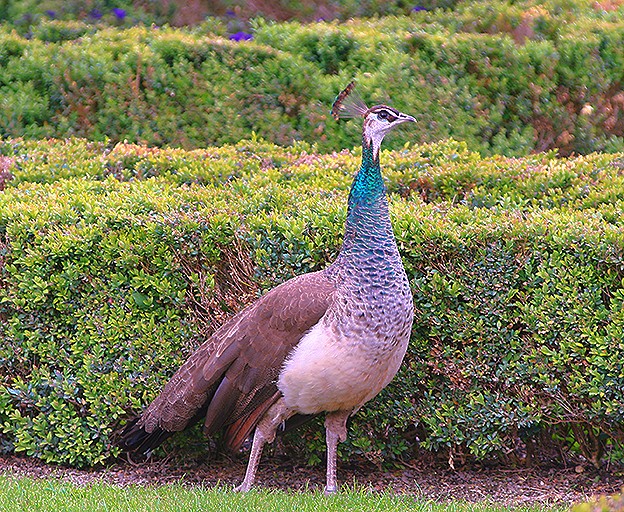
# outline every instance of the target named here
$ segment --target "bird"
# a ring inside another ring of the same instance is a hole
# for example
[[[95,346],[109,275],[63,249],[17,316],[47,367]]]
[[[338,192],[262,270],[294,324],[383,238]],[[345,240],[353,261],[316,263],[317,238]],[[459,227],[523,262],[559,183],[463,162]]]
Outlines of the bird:
[[[337,493],[337,445],[347,439],[347,420],[386,386],[396,374],[407,350],[413,319],[413,297],[392,229],[386,190],[380,168],[380,147],[385,135],[399,125],[415,121],[414,117],[382,104],[368,108],[354,90],[355,83],[351,82],[336,98],[330,113],[336,119],[359,118],[363,120],[361,165],[355,175],[349,192],[342,247],[336,259],[324,269],[296,276],[272,289],[229,319],[186,360],[143,413],[129,422],[121,433],[119,445],[125,450],[149,455],[166,438],[203,420],[203,433],[209,437],[221,431],[227,448],[238,452],[252,438],[250,453],[243,481],[235,490],[245,492],[253,487],[263,447],[274,440],[278,431],[295,427],[315,416],[325,414],[327,460],[325,494]]]

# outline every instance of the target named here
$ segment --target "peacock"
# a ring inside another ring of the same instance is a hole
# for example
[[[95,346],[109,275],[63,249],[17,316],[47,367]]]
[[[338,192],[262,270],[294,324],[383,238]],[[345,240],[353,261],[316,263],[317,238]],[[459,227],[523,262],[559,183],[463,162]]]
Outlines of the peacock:
[[[407,348],[413,319],[413,299],[391,225],[385,187],[380,170],[380,146],[385,135],[401,124],[415,122],[414,118],[386,105],[367,106],[353,91],[352,81],[336,98],[332,108],[333,118],[363,118],[361,166],[355,176],[349,193],[346,223],[341,251],[335,261],[323,270],[297,276],[276,287],[224,323],[178,370],[157,397],[140,416],[129,423],[121,434],[120,445],[126,450],[148,454],[166,438],[203,419],[206,436],[222,431],[226,447],[237,452],[253,434],[253,439],[245,476],[237,491],[247,491],[252,487],[264,445],[273,442],[279,429],[297,426],[311,417],[324,413],[327,445],[326,494],[337,492],[336,460],[338,443],[347,440],[347,419],[383,389],[398,371]]]

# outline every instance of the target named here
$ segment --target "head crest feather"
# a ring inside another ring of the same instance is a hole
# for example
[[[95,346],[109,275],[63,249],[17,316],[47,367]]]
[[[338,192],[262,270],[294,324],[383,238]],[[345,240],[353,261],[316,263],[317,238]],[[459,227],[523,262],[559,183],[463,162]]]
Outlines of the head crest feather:
[[[353,91],[355,85],[355,81],[351,81],[347,86],[336,98],[332,107],[331,114],[336,120],[360,117],[364,116],[369,109],[359,95]]]

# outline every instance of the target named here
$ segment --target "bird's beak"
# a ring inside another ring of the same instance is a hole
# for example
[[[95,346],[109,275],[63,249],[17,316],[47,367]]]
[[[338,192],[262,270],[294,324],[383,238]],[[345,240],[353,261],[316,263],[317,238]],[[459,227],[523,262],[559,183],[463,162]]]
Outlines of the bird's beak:
[[[400,113],[398,120],[400,123],[411,122],[416,122],[416,120],[415,118],[411,116],[406,114]]]

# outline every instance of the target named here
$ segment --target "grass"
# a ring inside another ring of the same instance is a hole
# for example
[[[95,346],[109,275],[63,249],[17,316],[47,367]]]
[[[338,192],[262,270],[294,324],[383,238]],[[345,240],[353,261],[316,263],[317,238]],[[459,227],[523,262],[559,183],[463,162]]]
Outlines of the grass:
[[[488,512],[509,511],[513,510],[526,512],[549,511],[564,511],[565,507],[535,506],[510,507],[486,503],[476,504],[457,502],[442,504],[411,496],[374,493],[359,489],[350,489],[337,495],[328,497],[319,492],[299,493],[289,493],[278,491],[257,490],[246,494],[236,494],[225,488],[214,488],[190,487],[177,484],[157,486],[131,486],[122,488],[101,482],[83,486],[52,479],[21,478],[10,476],[0,476],[0,511],[64,512],[115,511],[209,511],[221,512],[236,511],[295,511],[299,512],[316,511],[340,512],[351,511],[366,512],[381,511],[385,512],[400,511],[461,512],[465,511]]]

